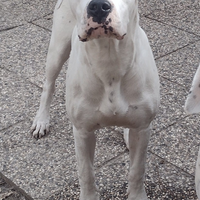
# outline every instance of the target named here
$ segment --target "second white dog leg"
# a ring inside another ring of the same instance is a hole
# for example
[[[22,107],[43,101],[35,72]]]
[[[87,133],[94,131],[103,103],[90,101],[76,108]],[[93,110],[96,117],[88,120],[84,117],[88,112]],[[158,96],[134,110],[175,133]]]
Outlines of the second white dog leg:
[[[94,170],[93,164],[94,160],[94,155],[96,142],[96,138],[94,133],[85,133],[76,129],[77,128],[73,127],[73,131],[75,139],[75,146],[76,154],[78,165],[78,171],[80,187],[81,192],[80,195],[80,200],[97,200],[100,198],[99,197],[95,183]]]
[[[127,149],[129,149],[129,129],[128,128],[124,128],[123,132],[123,136]]]
[[[134,129],[130,129],[129,134],[129,142],[130,162],[129,185],[128,188],[128,200],[146,200],[148,199],[145,191],[144,184],[145,165],[146,161],[147,148],[149,140],[150,135],[149,131],[149,127],[148,129],[142,130],[139,131]]]

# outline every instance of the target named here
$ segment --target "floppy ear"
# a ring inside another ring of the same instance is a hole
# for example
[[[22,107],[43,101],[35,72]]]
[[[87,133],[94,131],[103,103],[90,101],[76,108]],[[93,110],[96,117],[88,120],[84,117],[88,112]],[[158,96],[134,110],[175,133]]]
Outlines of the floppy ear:
[[[192,86],[190,90],[189,96],[188,94],[186,101],[185,106],[184,110],[185,108],[186,113],[190,114],[195,113],[199,113],[200,111],[200,64],[193,79]]]

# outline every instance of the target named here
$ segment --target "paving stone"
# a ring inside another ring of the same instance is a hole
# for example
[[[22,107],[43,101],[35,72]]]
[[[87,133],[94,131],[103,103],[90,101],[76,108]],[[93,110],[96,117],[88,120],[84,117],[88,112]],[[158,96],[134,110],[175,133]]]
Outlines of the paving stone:
[[[0,172],[0,199],[3,200],[28,200],[30,199],[26,197],[26,194],[22,193],[18,190],[15,189],[12,185],[5,181],[5,176],[3,176]]]
[[[194,176],[189,174],[180,168],[174,165],[163,158],[158,157],[155,155],[149,152],[147,157],[146,174],[145,186],[146,186],[147,193],[150,199],[163,200],[174,199],[172,200],[188,199],[195,200],[197,199],[195,190],[194,177]],[[154,143],[155,147],[158,144]],[[194,164],[192,167],[194,171]]]
[[[36,101],[35,103],[36,98],[39,98],[40,90],[36,87],[32,85],[32,84],[17,76],[15,74],[1,68],[0,69],[0,114],[1,112],[0,119],[0,130],[4,128],[8,127],[25,119],[29,113],[32,107],[37,106]]]
[[[42,0],[44,1],[36,0],[33,1],[29,0],[15,0],[9,1],[5,0],[1,0],[0,5],[0,11],[1,9],[0,16],[0,30],[5,30],[24,24],[26,24],[26,22],[33,21],[54,12],[53,11],[56,1],[54,0]]]
[[[140,20],[141,27],[143,28],[147,35],[151,46],[155,59],[157,59],[175,51],[178,49],[182,48],[187,45],[196,41],[200,40],[200,37],[198,37],[192,34],[190,34],[181,30],[165,24],[159,22],[154,20],[149,19],[143,16]]]
[[[52,15],[48,15],[43,18],[42,18],[38,20],[33,21],[33,24],[35,24],[46,29],[51,32],[52,31],[53,19],[53,15],[51,14]]]
[[[139,12],[140,16],[147,15],[156,10],[164,10],[166,6],[173,3],[175,1],[173,0],[141,0],[139,1],[138,2]]]
[[[200,137],[199,132],[200,119],[199,116],[194,115],[189,118],[183,119],[181,121],[177,121],[177,123],[163,130],[158,132],[154,132],[151,136],[150,148],[152,152],[153,152],[174,165],[182,169],[190,174],[194,174],[194,169],[198,153]]]
[[[1,39],[0,48],[0,52],[2,56],[2,62],[1,66],[17,74],[23,78],[26,79],[39,86],[42,87],[44,78],[44,72],[47,52],[48,48],[48,44],[50,39],[50,33],[41,28],[33,25],[27,24],[28,25],[21,26],[15,29],[1,33],[0,35]]]
[[[200,24],[199,20],[200,10],[200,4],[198,0],[191,1],[187,0],[186,2],[184,1],[176,1],[172,4],[167,5],[164,10],[156,10],[149,15],[148,16],[149,18],[154,19],[155,19],[164,23],[172,25],[188,32],[193,33],[197,35],[200,35]]]
[[[59,133],[55,134],[50,134],[42,139],[38,140],[33,139],[30,134],[29,129],[30,125],[31,125],[30,121],[24,121],[6,130],[2,131],[0,135],[1,148],[0,169],[4,175],[13,181],[16,185],[22,189],[34,199],[45,199],[50,193],[55,191],[60,187],[64,185],[77,177],[76,172],[76,162],[74,150],[74,145],[71,134],[64,134]],[[67,133],[67,126],[65,129],[66,133]]]
[[[189,45],[166,56],[157,60],[156,61],[160,76],[161,76],[173,82],[183,86],[189,93],[189,91],[193,78],[200,61],[199,57],[200,53],[200,41],[199,41]],[[186,92],[184,99],[185,99],[187,94]]]
[[[152,128],[155,132],[159,132],[171,125],[177,122],[186,116],[186,115],[183,108],[185,101],[185,95],[187,94],[187,90],[181,86],[175,83],[173,83],[168,80],[164,78],[160,77],[160,105],[159,110],[152,124]]]

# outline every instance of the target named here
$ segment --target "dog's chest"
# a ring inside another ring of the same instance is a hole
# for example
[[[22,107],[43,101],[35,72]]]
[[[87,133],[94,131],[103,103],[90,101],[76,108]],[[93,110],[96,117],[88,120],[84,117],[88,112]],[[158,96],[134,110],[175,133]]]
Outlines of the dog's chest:
[[[100,99],[99,104],[97,110],[103,115],[111,117],[115,117],[116,115],[120,116],[124,116],[127,113],[129,106],[128,98],[127,100],[125,95],[124,97],[123,94],[121,90],[121,81],[115,82],[114,78],[111,78],[110,83],[109,81],[108,85],[104,86],[104,90],[103,91],[101,101]]]
[[[67,96],[66,94],[67,111],[71,121],[78,128],[83,128],[89,131],[93,130],[99,127],[112,126],[138,127],[149,123],[152,119],[157,109],[158,102],[157,101],[157,95],[154,95],[154,80],[146,86],[146,81],[149,74],[145,71],[140,68],[134,59],[134,54],[130,53],[132,49],[131,48],[124,48],[120,52],[116,50],[110,51],[106,50],[102,51],[104,44],[98,46],[100,50],[90,45],[80,49],[79,53],[72,53],[69,62],[67,77]]]
[[[96,80],[88,79],[83,82],[77,87],[73,87],[73,89],[68,90],[67,99],[67,110],[71,120],[75,126],[81,128],[84,124],[84,128],[88,130],[92,130],[100,127],[111,126],[115,125],[118,126],[133,127],[137,127],[141,125],[141,123],[146,123],[147,121],[151,121],[154,114],[152,108],[152,102],[147,103],[145,99],[145,92],[138,92],[138,88],[133,85],[132,81],[116,80],[115,76],[105,85],[100,83]],[[139,100],[144,99],[141,101]]]

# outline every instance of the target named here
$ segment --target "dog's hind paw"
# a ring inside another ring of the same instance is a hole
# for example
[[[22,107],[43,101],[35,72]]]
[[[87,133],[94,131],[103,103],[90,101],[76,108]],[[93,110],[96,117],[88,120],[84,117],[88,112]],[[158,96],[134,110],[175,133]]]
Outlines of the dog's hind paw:
[[[34,138],[38,139],[42,137],[48,133],[49,131],[49,120],[47,117],[45,120],[41,120],[40,118],[36,116],[33,123],[31,127],[31,130],[30,131]]]

